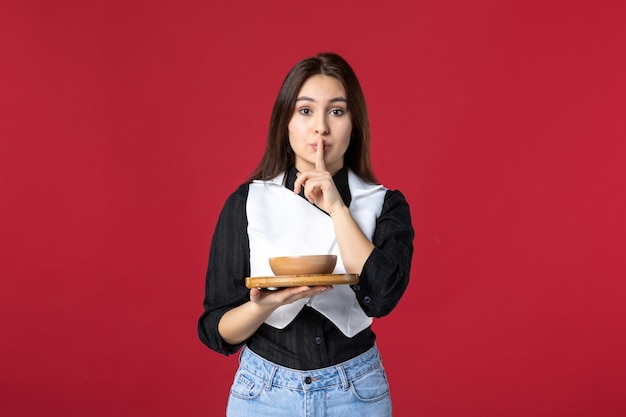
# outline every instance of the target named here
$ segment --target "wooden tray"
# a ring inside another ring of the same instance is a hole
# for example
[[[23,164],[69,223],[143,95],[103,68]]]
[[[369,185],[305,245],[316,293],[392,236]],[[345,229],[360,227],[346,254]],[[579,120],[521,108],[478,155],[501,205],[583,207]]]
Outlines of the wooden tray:
[[[353,285],[359,283],[359,278],[358,274],[312,274],[308,275],[292,275],[278,276],[256,277],[246,277],[245,284],[247,288],[278,288],[302,286],[335,285],[348,284]]]

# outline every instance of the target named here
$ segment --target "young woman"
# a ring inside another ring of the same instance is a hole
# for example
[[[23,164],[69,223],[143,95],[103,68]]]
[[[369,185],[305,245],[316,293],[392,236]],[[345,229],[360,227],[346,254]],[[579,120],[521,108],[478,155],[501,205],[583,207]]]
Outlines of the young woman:
[[[377,183],[370,162],[370,134],[365,99],[357,77],[347,62],[336,54],[324,53],[300,61],[291,69],[281,87],[272,112],[265,152],[254,174],[227,199],[216,226],[210,250],[203,312],[199,321],[199,337],[209,348],[226,355],[235,353],[243,347],[227,407],[227,416],[372,416],[391,416],[391,403],[387,381],[371,328],[372,318],[388,315],[398,303],[408,284],[414,237],[408,203],[399,191],[390,190]],[[268,260],[271,256],[337,254],[335,273],[359,274],[358,285],[312,286],[293,287],[272,291],[245,287],[246,276],[272,276]]]

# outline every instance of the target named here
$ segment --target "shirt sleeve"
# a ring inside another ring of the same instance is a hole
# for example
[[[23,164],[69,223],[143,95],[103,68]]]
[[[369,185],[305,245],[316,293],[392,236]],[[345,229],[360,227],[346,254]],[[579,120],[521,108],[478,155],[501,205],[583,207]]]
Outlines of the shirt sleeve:
[[[248,184],[244,184],[229,196],[219,216],[212,239],[206,276],[204,311],[199,319],[198,325],[199,339],[211,349],[219,353],[226,355],[232,354],[238,351],[242,344],[233,346],[228,344],[223,340],[218,332],[218,324],[222,316],[229,310],[247,302],[249,298],[248,291],[244,284],[245,277],[250,275],[249,242],[247,232],[246,202],[248,193]]]
[[[389,190],[386,195],[380,217],[377,220],[376,227],[372,241],[375,247],[366,262],[360,275],[359,284],[352,287],[363,310],[369,317],[381,317],[390,313],[398,303],[408,286],[413,250],[414,231],[412,227],[409,206],[401,191]]]

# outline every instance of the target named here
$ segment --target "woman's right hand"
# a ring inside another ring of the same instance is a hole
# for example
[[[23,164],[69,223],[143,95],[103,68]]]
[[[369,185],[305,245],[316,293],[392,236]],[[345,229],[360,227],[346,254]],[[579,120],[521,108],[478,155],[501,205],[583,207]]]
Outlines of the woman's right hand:
[[[263,323],[271,314],[274,310],[283,305],[289,304],[301,299],[312,297],[328,290],[332,289],[332,286],[303,286],[299,287],[291,287],[273,291],[254,288],[250,290],[250,301],[228,311],[223,315],[218,324],[218,331],[225,342],[234,345],[241,343],[251,336]]]
[[[270,290],[254,288],[250,289],[250,301],[264,307],[273,308],[277,308],[283,305],[290,304],[300,299],[312,297],[320,294],[333,288],[332,286],[301,286],[299,287],[292,287],[276,290]]]

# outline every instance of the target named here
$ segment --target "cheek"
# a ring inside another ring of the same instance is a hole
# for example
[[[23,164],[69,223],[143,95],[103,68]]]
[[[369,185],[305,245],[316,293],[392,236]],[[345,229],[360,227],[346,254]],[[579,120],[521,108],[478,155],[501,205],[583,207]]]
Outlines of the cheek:
[[[288,126],[288,141],[291,147],[293,148],[295,135],[294,131],[292,128],[291,124],[289,125]]]
[[[294,140],[298,138],[298,137],[302,135],[302,128],[299,124],[292,121],[288,125],[288,132],[290,140]]]
[[[293,128],[292,126],[289,126],[288,131],[288,141],[291,149],[293,150],[297,150],[301,148],[302,144],[303,141],[301,140],[302,136],[299,132],[297,128]]]
[[[352,136],[352,125],[350,122],[345,128],[345,129],[342,136],[344,141],[344,146],[347,150],[348,145],[349,146]]]

